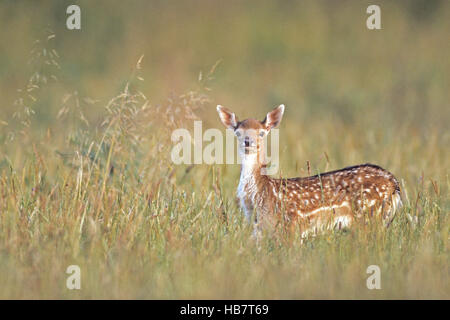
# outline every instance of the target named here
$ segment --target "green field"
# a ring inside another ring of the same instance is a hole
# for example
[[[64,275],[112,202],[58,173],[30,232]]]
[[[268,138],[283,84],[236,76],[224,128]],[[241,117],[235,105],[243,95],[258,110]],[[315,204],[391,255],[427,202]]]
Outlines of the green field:
[[[35,299],[202,299],[449,299],[450,127],[450,41],[450,3],[446,1],[376,1],[381,7],[382,30],[367,30],[366,25],[368,1],[200,1],[76,1],[81,9],[81,30],[66,30],[68,1],[0,1],[0,298]],[[391,171],[400,181],[404,206],[388,229],[376,223],[355,225],[351,230],[325,233],[301,243],[298,234],[292,239],[281,232],[264,235],[258,246],[251,236],[252,232],[234,200],[239,177],[239,165],[175,165],[170,161],[171,133],[179,127],[193,131],[193,119],[202,120],[204,128],[223,128],[214,109],[218,103],[234,110],[240,118],[254,117],[261,120],[269,110],[282,103],[287,107],[280,128],[281,176],[304,176],[317,173],[370,161]],[[67,266],[78,265],[81,269],[81,290],[66,289]],[[381,270],[381,290],[367,290],[367,266],[378,265]]]

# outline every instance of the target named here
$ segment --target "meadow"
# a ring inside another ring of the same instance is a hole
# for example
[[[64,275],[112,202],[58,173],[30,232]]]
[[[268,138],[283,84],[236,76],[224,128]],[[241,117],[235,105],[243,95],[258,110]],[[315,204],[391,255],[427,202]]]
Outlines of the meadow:
[[[0,6],[0,299],[12,299],[449,299],[450,129],[449,82],[450,68],[448,33],[450,26],[450,4],[446,1],[377,1],[382,11],[382,30],[368,30],[365,24],[368,1],[262,1],[190,1],[170,2],[153,0],[129,2],[109,1],[78,1],[82,14],[81,30],[66,30],[68,1],[1,1]],[[265,234],[258,246],[251,237],[252,231],[234,200],[239,177],[239,165],[176,165],[170,160],[171,134],[177,127],[192,130],[194,120],[202,120],[204,128],[223,128],[215,110],[217,103],[233,109],[241,119],[253,117],[261,120],[267,112],[283,102],[287,107],[280,128],[280,174],[287,177],[302,176],[368,162],[387,168],[401,181],[403,205],[389,229],[375,223],[361,224],[344,231],[324,233],[301,243],[297,233],[293,240],[282,234]],[[78,265],[81,271],[81,290],[70,290],[66,288],[67,266]],[[378,265],[381,270],[381,290],[369,290],[366,285],[368,265]]]

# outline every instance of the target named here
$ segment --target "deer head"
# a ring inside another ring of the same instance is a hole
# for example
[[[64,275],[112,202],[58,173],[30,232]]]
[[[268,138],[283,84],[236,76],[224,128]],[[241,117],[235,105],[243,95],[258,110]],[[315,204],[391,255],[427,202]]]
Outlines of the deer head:
[[[252,118],[241,121],[239,121],[236,115],[230,110],[220,105],[217,106],[217,110],[220,118],[225,127],[232,130],[236,136],[238,141],[238,148],[240,156],[244,159],[244,158],[256,155],[260,155],[259,159],[262,160],[264,156],[264,147],[265,138],[271,129],[275,128],[280,124],[284,111],[284,105],[282,104],[267,114],[264,120],[260,121]]]

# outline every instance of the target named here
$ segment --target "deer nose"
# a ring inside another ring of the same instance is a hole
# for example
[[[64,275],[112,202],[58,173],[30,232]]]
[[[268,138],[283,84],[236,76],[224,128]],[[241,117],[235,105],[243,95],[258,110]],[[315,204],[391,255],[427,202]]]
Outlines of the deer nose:
[[[246,147],[250,147],[250,141],[249,137],[245,137],[244,142],[244,146]]]

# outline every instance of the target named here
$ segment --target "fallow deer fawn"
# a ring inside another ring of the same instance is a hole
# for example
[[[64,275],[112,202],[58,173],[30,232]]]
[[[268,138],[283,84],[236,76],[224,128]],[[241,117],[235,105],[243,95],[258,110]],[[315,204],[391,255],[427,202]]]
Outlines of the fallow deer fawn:
[[[298,221],[303,235],[326,228],[341,228],[350,226],[354,219],[366,213],[375,213],[380,214],[388,225],[392,221],[396,209],[402,205],[399,184],[395,177],[389,172],[376,165],[368,164],[363,164],[304,178],[284,178],[276,179],[264,174],[265,163],[264,138],[270,130],[276,127],[280,124],[284,111],[284,104],[268,113],[263,121],[252,119],[238,121],[236,115],[228,109],[218,105],[217,110],[223,124],[234,132],[238,140],[238,148],[242,161],[241,171],[237,194],[241,207],[250,222],[254,212],[256,231],[267,225],[273,225],[280,220],[281,213],[285,213],[282,217],[292,225]]]

